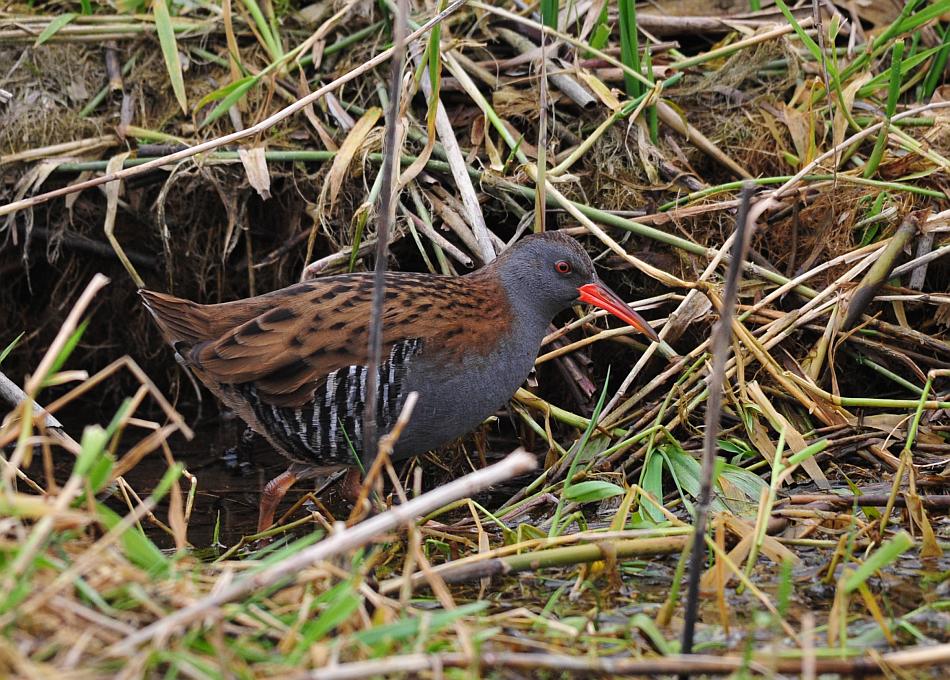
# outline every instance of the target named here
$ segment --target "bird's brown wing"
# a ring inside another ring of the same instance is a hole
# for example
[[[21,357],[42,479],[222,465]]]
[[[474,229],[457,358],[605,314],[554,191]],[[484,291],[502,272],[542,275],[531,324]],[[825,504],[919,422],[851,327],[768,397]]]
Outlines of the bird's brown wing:
[[[305,405],[329,374],[351,366],[367,366],[368,329],[372,300],[372,274],[355,274],[324,278],[296,285],[253,298],[214,305],[201,305],[145,290],[141,293],[167,338],[208,385],[253,385],[258,398],[269,405],[294,407]],[[403,273],[387,274],[383,324],[383,357],[388,357],[394,346],[415,340],[413,357],[422,351],[444,361],[460,360],[467,353],[488,353],[512,321],[506,297],[497,281],[485,276],[448,277]]]
[[[166,341],[177,349],[186,351],[198,343],[219,337],[239,325],[263,313],[273,307],[272,293],[252,298],[214,305],[203,305],[167,294],[149,290],[141,289],[139,293],[149,311],[153,316]]]
[[[279,406],[299,406],[305,404],[328,375],[342,368],[367,365],[368,329],[372,301],[372,277],[368,275],[352,275],[341,277],[332,277],[291,287],[271,296],[271,304],[266,311],[240,324],[217,338],[196,346],[187,358],[208,379],[221,384],[251,384],[262,401]],[[433,286],[433,278],[402,275],[388,278],[384,311],[383,355],[387,356],[394,345],[405,340],[422,340],[433,328],[419,321],[434,305],[425,301]]]

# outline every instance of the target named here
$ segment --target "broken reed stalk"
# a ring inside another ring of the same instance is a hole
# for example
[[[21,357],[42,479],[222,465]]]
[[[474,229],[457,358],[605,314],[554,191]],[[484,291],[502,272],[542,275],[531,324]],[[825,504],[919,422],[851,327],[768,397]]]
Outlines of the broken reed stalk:
[[[417,518],[456,500],[471,496],[485,488],[533,470],[537,464],[532,456],[519,449],[498,463],[466,475],[352,527],[344,528],[315,545],[309,547],[257,573],[239,578],[224,588],[145,627],[112,646],[108,651],[115,656],[128,656],[142,643],[172,634],[175,630],[203,617],[220,615],[222,605],[248,595],[277,585],[316,563],[334,556],[365,546],[376,538],[413,521]]]
[[[520,572],[585,564],[604,560],[654,556],[680,552],[686,547],[688,535],[655,538],[640,538],[614,541],[606,540],[571,546],[532,551],[514,555],[493,558],[461,564],[446,563],[435,570],[447,583],[460,583],[492,576],[503,576]],[[402,585],[403,579],[394,579],[381,585],[380,591],[384,593]],[[414,574],[410,580],[413,587],[424,584],[424,574]]]
[[[919,220],[917,215],[913,213],[906,216],[887,246],[867,272],[853,293],[847,306],[847,313],[840,329],[845,332],[853,329],[877,294],[890,277],[897,259],[909,244],[919,228]]]
[[[377,660],[350,662],[327,667],[292,676],[292,680],[355,680],[398,673],[440,672],[445,668],[473,668],[518,670],[524,673],[548,671],[573,677],[664,676],[679,672],[713,675],[755,674],[769,677],[777,673],[804,677],[803,672],[810,665],[817,673],[848,675],[879,675],[884,669],[939,668],[950,664],[950,643],[926,645],[875,655],[866,654],[855,658],[835,658],[803,659],[779,657],[767,654],[755,654],[750,658],[742,656],[687,655],[668,655],[661,658],[643,658],[572,656],[557,653],[483,652],[475,662],[463,654],[449,652],[401,654]]]
[[[711,498],[718,437],[722,406],[723,385],[742,265],[747,253],[752,231],[748,222],[750,201],[755,188],[751,183],[746,183],[741,192],[732,252],[723,294],[719,319],[712,332],[712,365],[708,386],[708,397],[705,418],[702,465],[700,478],[701,488],[694,521],[694,532],[689,566],[688,587],[681,647],[683,654],[691,654],[698,608],[699,584],[705,553],[705,528]]]
[[[385,277],[388,255],[389,233],[395,218],[395,194],[398,186],[396,173],[398,169],[399,123],[400,107],[402,99],[402,75],[405,63],[406,34],[408,13],[407,0],[398,0],[393,29],[395,58],[391,61],[389,103],[386,115],[378,222],[372,305],[369,331],[368,366],[373,367],[382,366],[382,323],[385,288]],[[378,370],[368,370],[366,384],[366,397],[363,416],[364,456],[375,450],[377,435],[376,411],[377,405]]]
[[[4,401],[12,407],[17,407],[20,403],[28,398],[25,392],[16,383],[1,372],[0,373],[0,401]],[[51,414],[45,413],[46,417],[45,426],[62,429],[62,423]],[[34,401],[32,401],[32,408],[35,415],[43,415],[45,411],[41,405]]]

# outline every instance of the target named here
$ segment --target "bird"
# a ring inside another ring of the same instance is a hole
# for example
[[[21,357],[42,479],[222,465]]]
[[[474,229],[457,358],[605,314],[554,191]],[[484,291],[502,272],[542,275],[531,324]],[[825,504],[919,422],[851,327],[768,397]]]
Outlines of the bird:
[[[376,422],[380,437],[393,427],[410,392],[419,396],[410,419],[391,452],[393,460],[406,459],[440,447],[468,433],[503,406],[528,377],[553,317],[576,303],[589,303],[610,313],[655,341],[660,341],[653,327],[598,278],[592,260],[578,241],[556,229],[523,237],[481,268],[461,276],[387,271],[382,316],[382,364],[369,366],[368,341],[373,292],[373,273],[352,273],[318,278],[246,299],[206,305],[145,289],[138,291],[161,333],[183,363],[213,394],[290,462],[288,469],[265,486],[261,499],[258,532],[269,529],[280,501],[296,482],[345,468],[356,469],[375,457],[376,442],[369,442],[364,452],[363,419],[368,373],[375,370],[377,379]]]

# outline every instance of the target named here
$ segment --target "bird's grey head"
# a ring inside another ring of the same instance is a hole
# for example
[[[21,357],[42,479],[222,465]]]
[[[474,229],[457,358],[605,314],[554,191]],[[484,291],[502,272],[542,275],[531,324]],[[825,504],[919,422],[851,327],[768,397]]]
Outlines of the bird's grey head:
[[[500,255],[494,264],[510,297],[528,302],[549,319],[579,300],[582,286],[597,282],[594,266],[589,256],[578,242],[568,235],[555,231],[528,235]]]
[[[484,271],[496,273],[502,281],[511,303],[525,315],[532,316],[546,324],[558,313],[577,302],[587,302],[607,311],[656,340],[658,336],[640,315],[632,311],[620,297],[599,280],[590,257],[577,241],[563,232],[552,231],[527,236],[500,255]]]

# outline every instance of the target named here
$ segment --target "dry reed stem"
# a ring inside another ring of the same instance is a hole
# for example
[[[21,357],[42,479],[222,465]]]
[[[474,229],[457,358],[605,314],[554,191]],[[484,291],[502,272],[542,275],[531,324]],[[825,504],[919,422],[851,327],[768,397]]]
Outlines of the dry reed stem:
[[[535,672],[544,671],[577,674],[620,676],[645,676],[670,675],[682,672],[715,675],[729,675],[746,670],[770,678],[774,673],[791,674],[809,673],[857,675],[876,674],[886,670],[906,670],[929,667],[934,670],[950,665],[950,643],[882,653],[877,658],[867,655],[855,658],[836,659],[807,657],[802,659],[777,657],[773,654],[754,654],[751,659],[743,656],[669,655],[656,659],[583,657],[552,653],[482,652],[476,660],[457,653],[413,654],[394,655],[385,659],[337,664],[293,676],[293,680],[358,680],[380,674],[397,673],[441,672],[445,668],[509,669],[513,672]]]
[[[478,254],[483,263],[489,263],[495,256],[495,250],[492,245],[489,231],[476,193],[452,125],[440,96],[436,103],[437,107],[435,122],[437,132],[446,154],[446,158],[468,218],[468,223],[478,247]],[[423,74],[422,87],[426,97],[431,99],[433,95],[431,82],[427,72]]]
[[[14,163],[31,161],[80,152],[86,153],[103,148],[107,148],[116,145],[120,139],[114,135],[104,135],[97,137],[84,139],[32,149],[14,154],[0,156],[0,167]]]
[[[10,406],[15,407],[28,398],[25,392],[13,381],[0,371],[0,400],[6,401]],[[47,412],[41,405],[34,401],[32,404],[34,415],[45,416],[45,426],[48,428],[55,428],[62,429],[62,424],[51,414]]]
[[[398,174],[402,143],[400,112],[403,95],[403,72],[406,56],[408,17],[407,0],[397,0],[397,10],[393,18],[393,53],[397,56],[391,63],[389,86],[389,96],[384,133],[379,206],[376,252],[373,280],[372,303],[369,321],[367,356],[369,367],[382,366],[383,324],[383,310],[389,252],[389,235],[395,219],[399,181]],[[377,443],[377,386],[379,378],[379,370],[368,370],[366,382],[366,396],[363,413],[363,451],[372,452]]]

